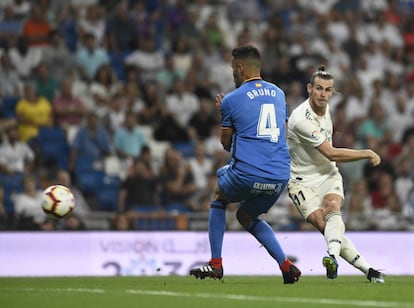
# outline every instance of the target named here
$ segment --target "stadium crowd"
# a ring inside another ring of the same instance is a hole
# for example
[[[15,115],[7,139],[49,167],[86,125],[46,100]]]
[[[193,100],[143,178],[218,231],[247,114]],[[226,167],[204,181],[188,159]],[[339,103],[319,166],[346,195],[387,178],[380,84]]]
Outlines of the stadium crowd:
[[[238,45],[249,44],[257,46],[263,54],[262,77],[280,86],[285,91],[290,111],[307,98],[306,85],[314,69],[323,63],[334,77],[336,94],[329,103],[334,125],[334,145],[352,148],[370,147],[382,155],[382,164],[372,168],[364,161],[338,165],[344,177],[346,199],[343,211],[348,230],[414,230],[414,0],[239,0],[124,0],[2,0],[0,4],[0,105],[1,119],[0,172],[2,183],[0,194],[0,230],[80,230],[102,228],[90,218],[102,217],[111,221],[103,227],[116,230],[193,228],[185,221],[197,218],[206,221],[210,195],[215,183],[215,170],[230,159],[220,144],[220,122],[214,99],[216,93],[226,93],[234,88],[231,66],[231,50]],[[60,221],[46,219],[40,208],[41,190],[54,183],[66,184],[74,192],[77,204],[73,215]],[[286,192],[267,215],[274,228],[281,230],[308,230],[311,226],[301,222]],[[241,229],[233,215],[233,204],[228,215],[228,229]],[[162,224],[164,217],[175,219]]]

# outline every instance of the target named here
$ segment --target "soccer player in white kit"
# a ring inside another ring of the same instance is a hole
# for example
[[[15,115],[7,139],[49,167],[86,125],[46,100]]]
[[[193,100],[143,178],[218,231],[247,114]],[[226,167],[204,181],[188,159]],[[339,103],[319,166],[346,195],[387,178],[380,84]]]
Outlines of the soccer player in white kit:
[[[327,278],[332,279],[337,278],[338,265],[337,260],[339,256],[364,273],[370,282],[384,283],[383,274],[371,267],[359,253],[350,239],[345,236],[345,227],[341,213],[344,197],[342,177],[336,166],[336,162],[345,162],[368,159],[371,164],[375,166],[379,164],[381,160],[378,154],[369,149],[358,150],[342,148],[335,148],[332,144],[333,126],[329,110],[329,100],[334,93],[334,77],[326,71],[324,66],[320,66],[312,76],[310,81],[307,85],[308,99],[291,112],[288,122],[288,142],[291,159],[291,172],[288,187],[289,195],[298,210],[306,221],[310,223],[323,234],[327,245],[328,256],[324,257],[322,261],[327,271]]]

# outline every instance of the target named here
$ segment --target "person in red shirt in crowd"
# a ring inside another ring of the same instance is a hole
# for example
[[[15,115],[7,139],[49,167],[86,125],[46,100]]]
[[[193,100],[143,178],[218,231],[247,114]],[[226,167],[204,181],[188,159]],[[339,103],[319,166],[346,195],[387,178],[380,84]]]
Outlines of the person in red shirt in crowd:
[[[49,45],[49,34],[52,30],[51,26],[47,21],[44,14],[38,5],[34,5],[31,10],[30,15],[26,22],[24,23],[23,28],[23,35],[27,38],[30,47],[43,47]]]

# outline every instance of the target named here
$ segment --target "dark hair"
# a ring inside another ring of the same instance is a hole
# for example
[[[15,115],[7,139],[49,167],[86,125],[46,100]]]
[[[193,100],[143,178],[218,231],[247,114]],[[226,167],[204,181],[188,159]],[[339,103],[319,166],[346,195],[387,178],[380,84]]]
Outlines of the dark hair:
[[[233,49],[232,54],[232,56],[236,59],[251,59],[260,61],[261,59],[261,55],[259,51],[256,47],[249,45],[245,45],[247,46],[241,46]]]
[[[326,72],[326,67],[323,65],[321,65],[317,68],[319,69],[313,73],[310,80],[310,84],[313,85],[314,85],[315,78],[318,77],[322,79],[327,80],[334,79],[332,75],[327,71]]]

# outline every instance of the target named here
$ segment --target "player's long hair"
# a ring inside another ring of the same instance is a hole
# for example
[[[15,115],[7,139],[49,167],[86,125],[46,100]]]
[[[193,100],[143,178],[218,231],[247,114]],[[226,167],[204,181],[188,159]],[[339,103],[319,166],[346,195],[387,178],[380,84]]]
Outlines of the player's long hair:
[[[310,82],[313,87],[315,79],[315,78],[319,77],[320,78],[326,80],[334,79],[332,75],[327,71],[326,72],[326,67],[323,65],[321,65],[317,68],[319,69],[313,73],[311,77]]]
[[[325,80],[334,80],[334,77],[327,71],[325,66],[324,65],[320,65],[318,68],[318,70],[313,73],[310,80],[310,83],[313,87],[314,85],[315,79],[318,77]],[[334,87],[333,92],[335,94],[339,94],[339,93]]]

